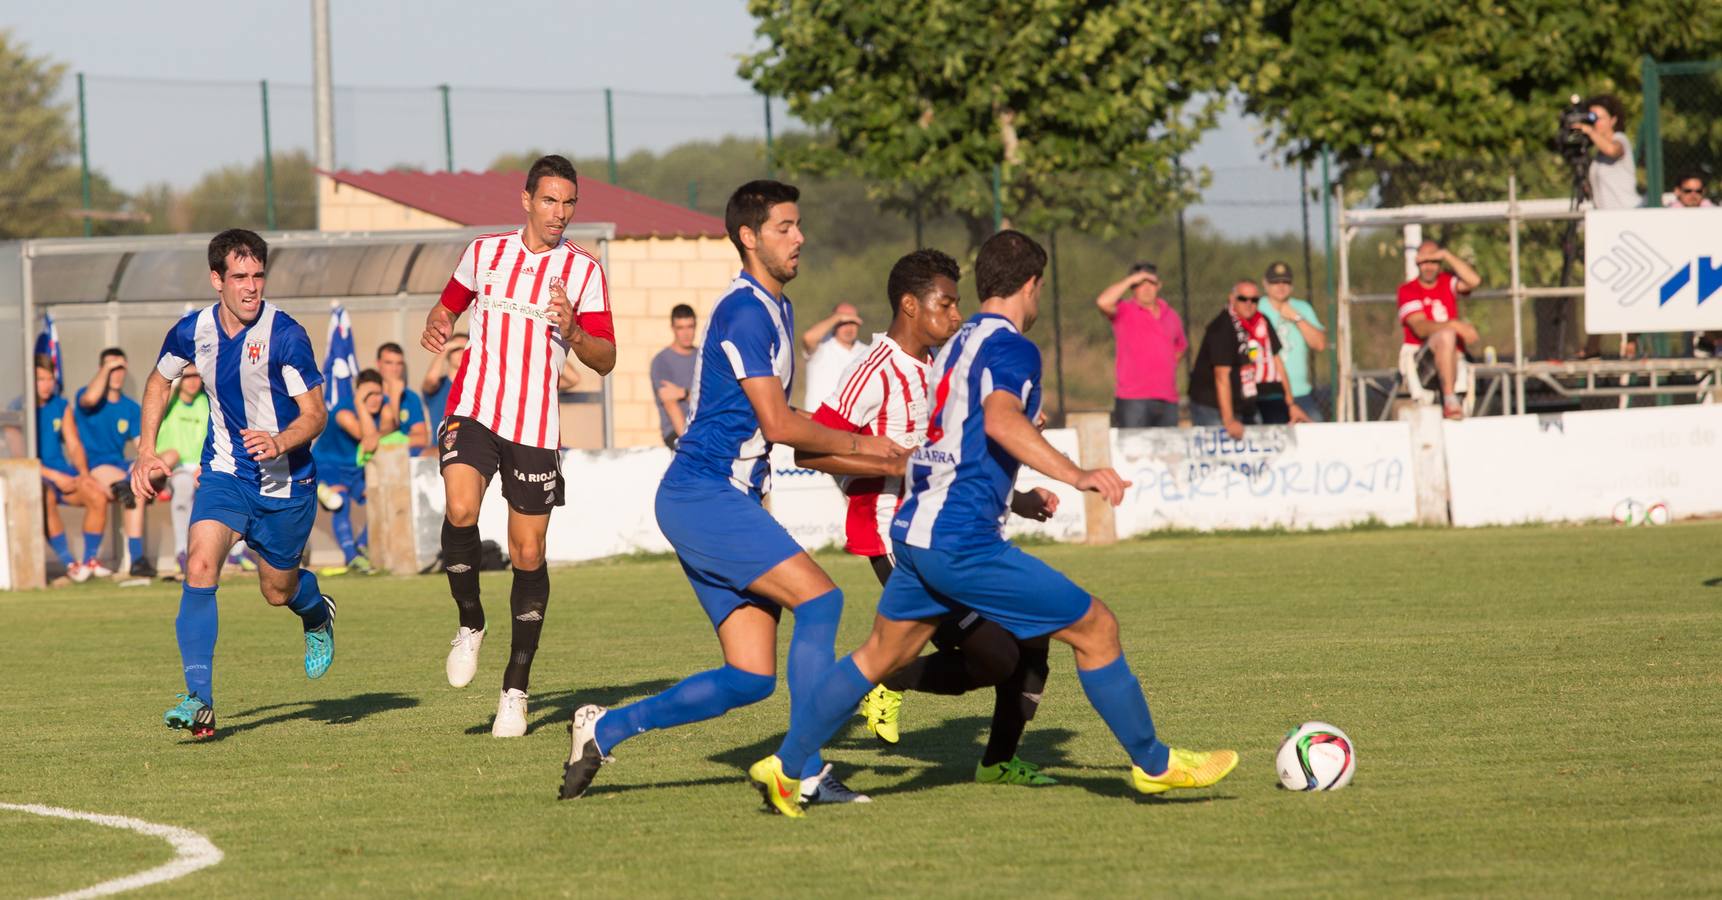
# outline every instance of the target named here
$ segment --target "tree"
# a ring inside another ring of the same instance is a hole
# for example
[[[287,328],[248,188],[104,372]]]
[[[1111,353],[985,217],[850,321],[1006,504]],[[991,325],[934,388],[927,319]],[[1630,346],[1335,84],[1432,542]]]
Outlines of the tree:
[[[65,74],[65,66],[27,55],[27,49],[8,31],[0,30],[0,134],[5,136],[0,148],[0,238],[8,239],[72,233],[82,226],[68,213],[81,205],[79,172],[74,160],[77,144],[65,107],[53,102]]]
[[[242,227],[261,230],[267,227],[267,207],[263,161],[259,160],[251,163],[226,166],[207,174],[194,186],[173,202],[174,231],[212,232],[234,227]],[[317,193],[312,161],[303,150],[274,154],[273,161],[277,217],[276,228],[284,230],[315,229],[317,225]]]
[[[1190,186],[1180,179],[1173,161],[1213,125],[1235,65],[1244,59],[1259,0],[1241,4],[1224,0],[1039,0],[1033,1],[909,0],[887,6],[792,0],[749,0],[768,48],[743,60],[739,72],[765,94],[787,98],[791,111],[822,138],[781,153],[783,165],[818,174],[854,174],[867,180],[873,196],[895,210],[932,217],[949,213],[962,217],[973,245],[993,230],[993,172],[998,170],[1004,212],[1019,226],[1037,230],[1064,225],[1111,235],[1185,199]]]

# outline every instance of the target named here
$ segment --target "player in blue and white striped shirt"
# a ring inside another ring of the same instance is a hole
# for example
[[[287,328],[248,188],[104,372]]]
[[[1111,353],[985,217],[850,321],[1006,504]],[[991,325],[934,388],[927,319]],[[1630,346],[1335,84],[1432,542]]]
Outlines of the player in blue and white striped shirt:
[[[190,728],[194,739],[214,735],[212,669],[217,630],[216,594],[221,565],[235,541],[242,540],[261,557],[258,586],[270,606],[286,606],[301,618],[306,648],[304,666],[307,677],[319,678],[332,663],[334,603],[320,592],[315,574],[299,565],[316,515],[315,472],[309,447],[327,422],[320,374],[308,336],[298,322],[262,298],[268,249],[260,235],[233,228],[216,235],[209,245],[210,282],[220,298],[214,305],[185,315],[168,331],[157,365],[146,383],[138,457],[133,469],[133,488],[140,497],[154,497],[153,474],[168,475],[168,465],[157,455],[156,440],[173,382],[189,364],[195,364],[209,389],[209,433],[201,458],[202,475],[192,511],[187,566],[176,628],[187,690],[163,718],[170,728]]]

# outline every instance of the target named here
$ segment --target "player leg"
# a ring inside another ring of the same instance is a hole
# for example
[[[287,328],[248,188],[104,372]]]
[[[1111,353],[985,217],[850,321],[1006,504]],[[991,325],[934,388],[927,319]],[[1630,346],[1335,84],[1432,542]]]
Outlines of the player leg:
[[[485,636],[486,622],[480,596],[481,540],[477,524],[480,507],[490,477],[496,472],[501,455],[494,436],[466,417],[448,417],[444,422],[438,445],[441,451],[441,470],[445,486],[445,518],[442,528],[442,560],[460,621],[444,666],[450,686],[465,687],[476,673],[479,652]]]
[[[1047,638],[1019,642],[1005,634],[1017,647],[1017,665],[1007,678],[995,686],[995,706],[987,744],[976,772],[976,780],[981,782],[1039,786],[1055,784],[1056,780],[1042,773],[1038,766],[1017,756],[1022,734],[1037,711],[1049,672]]]
[[[550,587],[545,555],[547,530],[552,510],[565,502],[560,453],[551,449],[531,447],[499,440],[499,471],[502,477],[502,493],[509,506],[508,527],[509,554],[513,570],[510,599],[511,615],[511,646],[492,732],[494,737],[516,737],[525,735],[528,691],[532,663],[544,623]]]
[[[240,535],[258,556],[259,587],[263,597],[271,606],[287,608],[300,618],[305,646],[303,665],[306,676],[313,679],[321,677],[332,663],[335,648],[333,623],[337,614],[334,600],[322,593],[316,574],[300,565],[316,517],[317,503],[315,496],[308,495],[279,499],[255,497],[250,499],[256,509],[247,529]]]
[[[188,563],[175,627],[186,687],[177,704],[163,715],[168,728],[190,728],[193,739],[203,739],[214,735],[213,656],[218,632],[217,591],[221,563],[237,534],[248,525],[249,508],[232,479],[222,479],[219,483],[207,484],[199,496],[188,538]]]

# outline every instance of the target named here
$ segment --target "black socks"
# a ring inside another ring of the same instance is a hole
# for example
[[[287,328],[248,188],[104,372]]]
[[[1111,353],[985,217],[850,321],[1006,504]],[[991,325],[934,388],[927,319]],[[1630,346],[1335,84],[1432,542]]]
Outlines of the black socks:
[[[514,568],[510,602],[512,618],[511,653],[504,673],[503,688],[527,691],[531,666],[539,640],[550,590],[547,567],[541,565],[538,569],[530,571]]]
[[[442,554],[451,593],[459,607],[459,625],[479,632],[485,628],[485,618],[480,598],[479,573],[481,542],[477,525],[456,527],[445,518],[442,528]]]

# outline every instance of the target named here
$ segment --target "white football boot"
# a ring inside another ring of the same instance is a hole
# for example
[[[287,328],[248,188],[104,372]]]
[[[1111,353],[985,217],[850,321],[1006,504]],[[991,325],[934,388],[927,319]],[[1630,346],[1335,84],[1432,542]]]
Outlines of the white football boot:
[[[527,693],[518,689],[507,689],[500,693],[499,704],[492,730],[492,736],[497,738],[522,737],[526,732]]]
[[[472,680],[476,673],[479,653],[485,634],[484,630],[475,631],[463,626],[458,629],[457,634],[451,642],[451,649],[448,653],[445,666],[447,678],[450,685],[457,688],[464,687]]]

